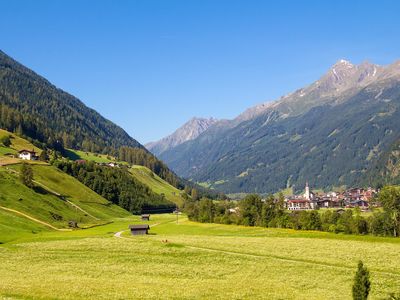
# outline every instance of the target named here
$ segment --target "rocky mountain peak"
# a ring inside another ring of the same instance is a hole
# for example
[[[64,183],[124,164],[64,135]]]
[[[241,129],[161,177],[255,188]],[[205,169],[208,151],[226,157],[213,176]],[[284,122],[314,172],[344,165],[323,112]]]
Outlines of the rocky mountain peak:
[[[148,149],[155,154],[158,155],[165,151],[177,146],[187,141],[192,140],[196,138],[214,124],[218,122],[218,120],[214,118],[203,118],[193,117],[187,122],[170,135],[158,141],[149,143],[144,146]]]

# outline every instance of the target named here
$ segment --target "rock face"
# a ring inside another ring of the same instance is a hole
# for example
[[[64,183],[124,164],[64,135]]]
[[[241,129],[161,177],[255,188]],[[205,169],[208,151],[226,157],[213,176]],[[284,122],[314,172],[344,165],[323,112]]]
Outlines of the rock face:
[[[325,188],[332,186],[351,185],[358,184],[366,173],[371,179],[375,173],[369,171],[396,140],[400,139],[400,61],[387,66],[380,66],[366,62],[355,65],[343,59],[335,64],[317,81],[277,100],[252,107],[234,119],[217,122],[197,137],[162,152],[160,157],[179,174],[195,181],[206,182],[212,186],[225,192],[273,192],[288,186],[304,186],[307,179],[313,187]]]
[[[217,122],[217,119],[211,118],[207,119],[205,118],[193,118],[179,128],[172,134],[158,141],[149,143],[145,145],[148,150],[150,150],[153,154],[158,155],[179,145],[187,141],[192,140],[196,138],[202,133]]]

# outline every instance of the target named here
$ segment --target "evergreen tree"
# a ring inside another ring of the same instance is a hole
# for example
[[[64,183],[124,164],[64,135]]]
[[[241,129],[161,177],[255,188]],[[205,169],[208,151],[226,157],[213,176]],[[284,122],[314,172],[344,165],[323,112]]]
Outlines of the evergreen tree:
[[[385,211],[390,214],[392,220],[393,228],[393,235],[398,237],[400,229],[400,187],[394,186],[385,186],[379,194],[379,201],[382,205]]]
[[[359,261],[358,265],[358,269],[355,275],[354,282],[352,290],[353,298],[355,300],[364,300],[368,299],[368,296],[370,291],[370,287],[371,283],[369,279],[369,273],[368,269],[364,266],[362,261]]]
[[[191,196],[194,201],[198,200],[199,197],[197,189],[195,189],[193,188],[191,192]]]
[[[4,145],[5,147],[9,147],[11,144],[10,136],[8,135],[4,135],[6,136],[2,136],[0,139],[0,144]]]
[[[25,162],[22,165],[20,172],[20,179],[23,184],[28,187],[31,188],[34,186],[33,181],[33,171],[31,166]]]
[[[39,160],[42,161],[48,161],[49,159],[49,157],[46,149],[42,151],[39,157]]]

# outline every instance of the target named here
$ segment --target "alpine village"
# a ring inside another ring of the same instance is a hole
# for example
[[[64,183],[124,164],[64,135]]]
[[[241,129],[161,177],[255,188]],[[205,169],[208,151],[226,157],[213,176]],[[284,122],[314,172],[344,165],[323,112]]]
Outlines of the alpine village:
[[[260,1],[44,1],[16,0],[2,3],[2,48],[0,52],[0,299],[105,299],[373,299],[400,300],[400,55],[398,37],[400,5],[395,1],[274,2]]]

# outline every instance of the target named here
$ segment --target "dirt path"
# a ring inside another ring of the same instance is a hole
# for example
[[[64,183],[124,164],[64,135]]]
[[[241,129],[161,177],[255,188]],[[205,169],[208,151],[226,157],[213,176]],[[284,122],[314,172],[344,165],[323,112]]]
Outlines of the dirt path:
[[[96,220],[100,220],[100,219],[94,216],[76,204],[72,202],[69,200],[65,199],[66,202],[75,208],[79,210],[85,214],[91,217]],[[49,192],[58,197],[59,197],[63,196],[59,193],[53,190],[44,184],[36,180],[33,180],[33,182],[41,186]],[[7,170],[18,175],[20,173],[17,171],[6,167]]]
[[[273,255],[263,254],[255,254],[240,252],[211,248],[204,247],[194,246],[183,244],[184,247],[191,249],[210,252],[219,253],[230,255],[261,259],[273,259],[287,262],[291,263],[295,263],[308,264],[308,265],[325,267],[338,269],[353,270],[353,266],[347,266],[327,263],[310,260],[306,260],[286,257]],[[378,270],[374,270],[374,272],[379,273],[384,275],[400,277],[400,273],[396,272]],[[113,235],[118,238],[130,240],[134,240],[134,239],[122,236],[123,232],[128,231],[126,230],[118,232]],[[161,223],[158,223],[151,226],[152,227]]]
[[[202,247],[186,245],[183,245],[187,248],[204,251],[211,252],[216,252],[230,255],[250,257],[255,258],[274,259],[292,263],[298,263],[305,264],[314,265],[331,268],[353,270],[353,266],[348,266],[332,264],[328,263],[320,262],[309,260],[305,260],[293,258],[288,258],[279,256],[271,255],[255,254],[239,252]],[[386,275],[395,276],[400,276],[399,272],[384,271],[378,270],[374,270],[374,272]]]
[[[11,209],[6,207],[0,206],[0,210],[1,209],[11,212],[15,213],[31,220],[35,222],[48,227],[55,230],[60,231],[70,231],[70,229],[60,229],[50,224],[35,218],[17,210]]]
[[[130,238],[123,237],[122,234],[124,232],[128,231],[129,230],[124,230],[122,231],[116,232],[114,235],[114,237],[125,239],[129,239],[130,241]],[[156,223],[151,225],[150,224],[150,228],[151,228],[156,226],[162,223]]]

